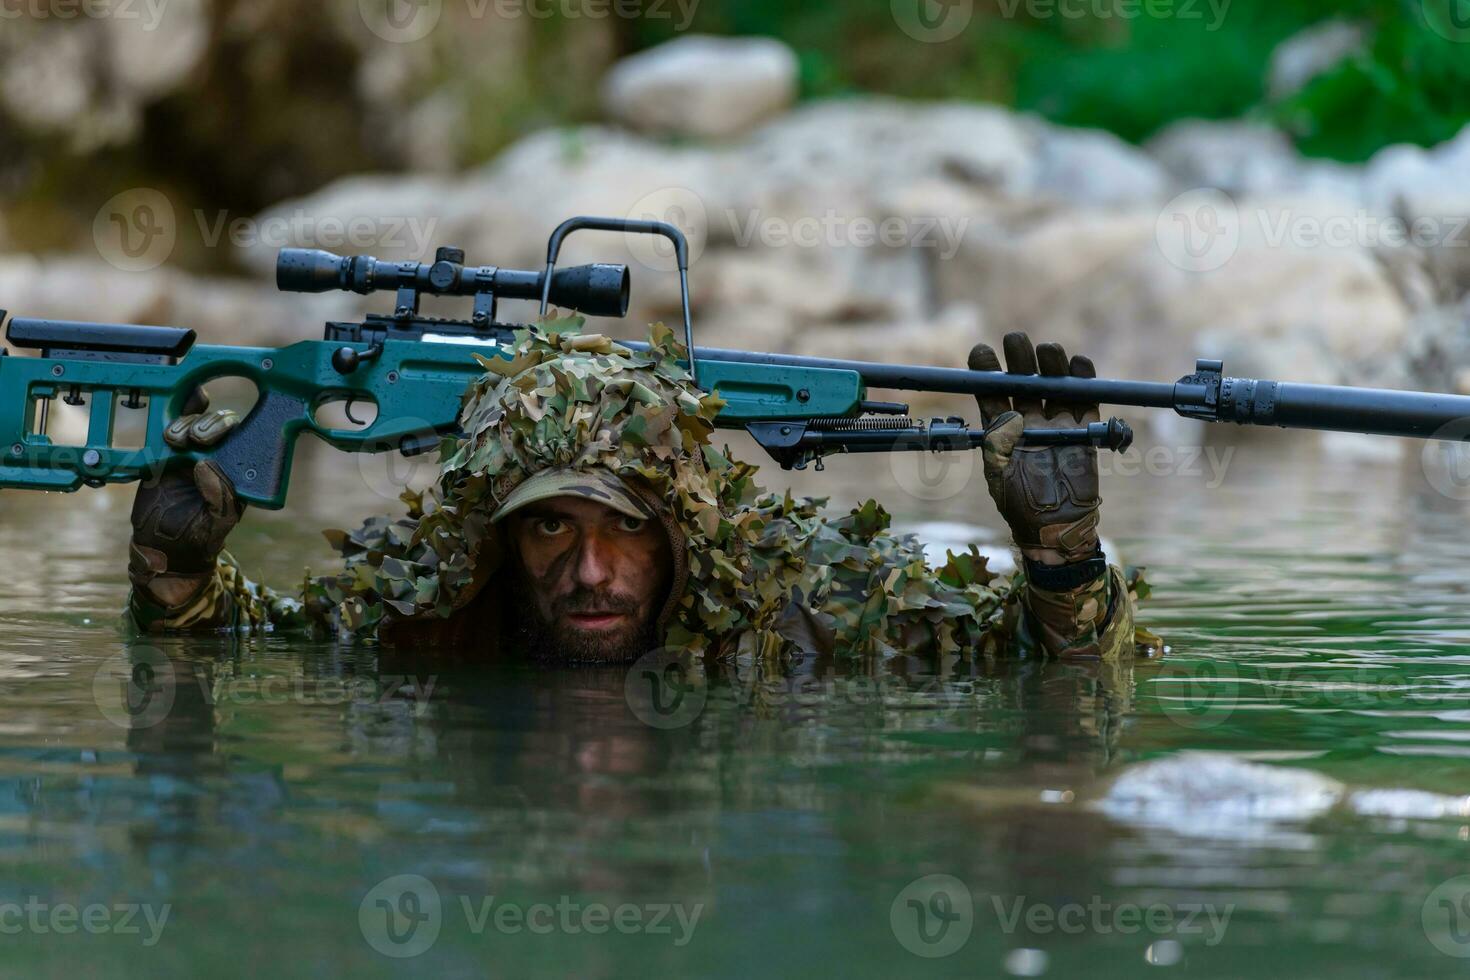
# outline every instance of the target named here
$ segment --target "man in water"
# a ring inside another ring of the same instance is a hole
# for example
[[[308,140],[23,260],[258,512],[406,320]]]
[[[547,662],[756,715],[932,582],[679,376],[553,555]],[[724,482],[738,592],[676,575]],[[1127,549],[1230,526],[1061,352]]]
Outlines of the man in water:
[[[992,573],[974,548],[931,568],[917,540],[888,532],[889,516],[872,500],[844,515],[823,516],[825,501],[763,494],[754,482],[755,468],[731,458],[710,443],[720,402],[693,385],[672,332],[657,324],[648,352],[634,352],[603,336],[581,334],[581,319],[567,317],[521,332],[505,358],[480,359],[487,372],[466,390],[459,440],[446,448],[436,491],[404,496],[409,512],[399,520],[374,519],[355,532],[326,532],[346,560],[341,574],[308,582],[299,599],[251,583],[222,546],[243,511],[226,477],[208,460],[140,487],[133,513],[129,615],[147,631],[312,627],[374,637],[396,647],[451,646],[482,654],[518,648],[545,662],[626,663],[659,645],[730,654],[1044,653],[1059,657],[1116,659],[1134,654],[1133,597],[1121,571],[1108,565],[1099,544],[1096,449],[1083,446],[1036,448],[1017,445],[1023,429],[1095,422],[1098,406],[982,397],[985,481],[1021,553],[1018,572],[1009,578]],[[1095,377],[1092,362],[1013,332],[1002,344],[1010,373]],[[239,422],[235,415],[199,408],[171,424],[167,438],[177,448],[214,445]],[[972,370],[1001,370],[996,352],[982,343],[969,354]]]

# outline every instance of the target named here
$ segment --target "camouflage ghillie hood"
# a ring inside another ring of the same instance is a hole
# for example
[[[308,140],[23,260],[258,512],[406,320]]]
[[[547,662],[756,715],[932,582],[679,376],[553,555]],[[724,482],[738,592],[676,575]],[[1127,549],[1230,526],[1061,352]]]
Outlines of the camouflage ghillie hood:
[[[687,582],[664,621],[664,642],[702,650],[713,637],[734,633],[765,634],[785,606],[785,596],[753,559],[751,546],[765,524],[759,512],[741,507],[754,494],[753,467],[733,461],[710,443],[721,401],[696,389],[680,360],[685,351],[665,325],[651,327],[649,352],[635,352],[601,335],[581,335],[582,318],[552,319],[517,333],[510,359],[476,357],[487,372],[467,389],[460,419],[463,437],[445,445],[438,488],[429,494],[404,494],[410,513],[400,521],[373,520],[355,533],[329,532],[328,536],[348,560],[342,576],[309,584],[308,595],[340,610],[343,625],[357,634],[373,634],[385,612],[395,618],[447,617],[473,598],[505,558],[499,531],[489,518],[499,504],[528,477],[552,467],[603,468],[642,488],[666,508],[685,538]]]

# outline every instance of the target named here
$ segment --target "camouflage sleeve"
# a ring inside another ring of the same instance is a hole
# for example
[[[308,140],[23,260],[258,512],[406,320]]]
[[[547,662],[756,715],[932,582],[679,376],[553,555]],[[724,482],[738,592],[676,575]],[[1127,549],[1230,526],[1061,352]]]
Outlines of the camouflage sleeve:
[[[790,569],[792,580],[782,587],[813,614],[823,636],[823,646],[846,655],[890,655],[924,650],[998,652],[1021,613],[1013,581],[988,570],[985,558],[974,549],[959,555],[950,554],[944,566],[932,568],[926,563],[922,545],[911,535],[895,535],[889,530],[890,516],[872,500],[839,519],[820,516],[824,500],[784,498],[767,498],[757,503],[768,522],[759,550],[788,558],[779,568]]]
[[[1125,572],[1115,566],[1109,566],[1108,575],[1070,592],[1051,592],[1030,585],[1021,579],[1019,593],[1023,610],[1015,642],[1019,649],[1038,648],[1054,656],[1065,658],[1112,660],[1135,652],[1136,644],[1151,645],[1148,634],[1135,627],[1135,604],[1141,593],[1147,594],[1140,571]]]
[[[198,632],[222,630],[296,630],[308,625],[302,602],[250,581],[232,556],[226,550],[218,558],[215,569],[203,586],[189,601],[172,608],[164,607],[136,588],[130,592],[126,617],[132,626],[141,632]]]
[[[1134,651],[1134,599],[1144,588],[1141,577],[1111,567],[1107,577],[1072,593],[1049,593],[1029,587],[1021,573],[1004,576],[987,569],[987,559],[972,547],[964,554],[949,553],[943,565],[929,566],[920,543],[911,535],[894,535],[889,529],[890,517],[872,500],[841,518],[823,518],[818,514],[824,501],[787,498],[783,501],[769,497],[757,504],[769,521],[760,550],[795,557],[786,565],[800,573],[787,587],[815,616],[832,650],[853,655],[927,652],[970,652],[978,655],[1048,653],[1060,656],[1116,658]]]

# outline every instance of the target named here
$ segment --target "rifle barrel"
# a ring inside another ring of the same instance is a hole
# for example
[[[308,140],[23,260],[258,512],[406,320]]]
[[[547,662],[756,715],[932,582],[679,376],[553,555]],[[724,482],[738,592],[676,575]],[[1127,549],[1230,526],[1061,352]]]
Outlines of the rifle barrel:
[[[762,365],[842,370],[858,373],[867,387],[960,394],[1036,397],[1106,405],[1172,409],[1187,418],[1244,424],[1470,442],[1470,395],[1282,382],[1221,376],[1219,362],[1201,361],[1195,374],[1173,383],[1009,374],[1005,372],[882,363],[700,347],[695,349],[695,361],[724,361]],[[631,348],[646,349],[648,344],[620,341]]]

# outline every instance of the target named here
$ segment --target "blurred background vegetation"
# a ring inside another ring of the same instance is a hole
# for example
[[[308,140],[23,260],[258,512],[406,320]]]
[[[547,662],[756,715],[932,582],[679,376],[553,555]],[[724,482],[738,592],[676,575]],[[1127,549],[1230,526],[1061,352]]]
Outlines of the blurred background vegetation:
[[[600,121],[599,80],[614,61],[686,33],[774,36],[791,45],[799,58],[801,97],[814,100],[871,94],[992,102],[1036,113],[1061,124],[1103,128],[1138,143],[1178,118],[1249,118],[1277,125],[1305,155],[1360,162],[1392,142],[1432,145],[1451,138],[1470,118],[1470,22],[1450,18],[1457,0],[847,0],[816,4],[763,0],[643,0],[666,11],[659,17],[568,17],[543,2],[541,15],[496,23],[462,21],[418,45],[388,44],[364,35],[355,0],[332,0],[302,17],[300,0],[188,0],[205,8],[206,51],[181,82],[128,106],[124,136],[112,118],[87,137],[75,123],[49,130],[0,114],[0,236],[12,250],[63,250],[86,238],[98,204],[122,189],[143,185],[160,188],[182,201],[248,215],[347,175],[368,172],[449,172],[487,162],[522,135],[545,126]],[[1341,25],[1360,38],[1344,56],[1291,92],[1270,92],[1272,54],[1288,39],[1325,22]],[[967,28],[951,41],[921,44],[896,27],[895,9],[904,4],[973,4]],[[455,139],[440,147],[403,120],[438,97],[456,106]],[[43,32],[74,29],[6,20],[0,24],[0,56],[16,62]],[[91,97],[107,111],[105,58],[85,54],[77,63],[97,72]]]
[[[909,97],[984,100],[1035,111],[1058,123],[1106,129],[1137,142],[1178,118],[1260,117],[1284,127],[1304,154],[1359,162],[1390,142],[1430,145],[1451,138],[1470,118],[1470,45],[1458,42],[1449,0],[1220,0],[1214,6],[1207,0],[1083,0],[1031,3],[1026,0],[978,0],[971,26],[950,42],[916,45],[894,28],[890,0],[851,0],[838,4],[795,4],[782,0],[700,0],[693,28],[702,32],[776,35],[795,47],[801,58],[803,94],[810,97],[877,92]],[[1266,85],[1271,54],[1282,41],[1329,18],[1363,24],[1362,48],[1285,100],[1271,102]],[[668,21],[629,21],[624,45],[634,49],[671,38]],[[1137,17],[1097,16],[1097,10],[1137,10]],[[1090,15],[1060,17],[1060,10]]]

